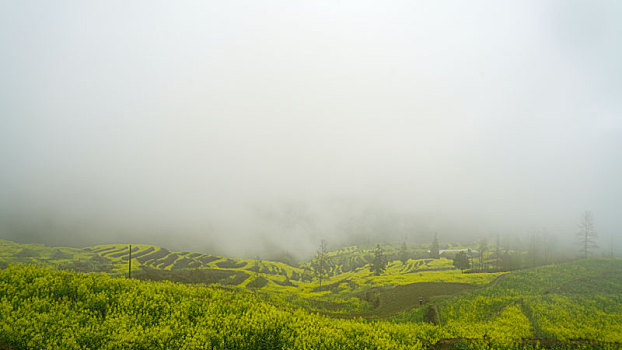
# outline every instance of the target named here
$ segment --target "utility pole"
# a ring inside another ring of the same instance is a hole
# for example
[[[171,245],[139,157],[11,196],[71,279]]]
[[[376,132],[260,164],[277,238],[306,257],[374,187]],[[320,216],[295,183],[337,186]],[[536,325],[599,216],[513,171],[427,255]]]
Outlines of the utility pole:
[[[128,268],[128,278],[132,279],[131,278],[131,269],[132,251],[132,247],[130,243],[129,247],[129,251]]]

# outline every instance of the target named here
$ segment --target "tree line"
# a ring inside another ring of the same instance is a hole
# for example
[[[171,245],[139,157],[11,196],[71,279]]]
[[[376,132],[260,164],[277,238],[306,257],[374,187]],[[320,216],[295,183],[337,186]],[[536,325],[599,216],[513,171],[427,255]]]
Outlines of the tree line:
[[[420,256],[416,258],[424,258],[439,259],[442,255],[453,260],[453,266],[465,272],[494,272],[507,271],[570,260],[575,257],[560,253],[556,248],[556,240],[547,235],[530,235],[527,247],[516,247],[512,248],[507,244],[502,244],[500,236],[497,235],[492,245],[484,238],[478,242],[477,248],[467,248],[456,251],[445,251],[441,254],[438,234],[434,233],[430,248],[426,256]],[[375,275],[380,275],[385,272],[389,261],[398,260],[404,265],[408,264],[408,260],[414,258],[406,243],[402,243],[396,254],[387,254],[379,244],[372,250],[370,259],[365,262],[369,264],[370,272]],[[577,235],[580,257],[587,258],[593,255],[597,246],[596,241],[598,237],[595,227],[592,212],[586,211],[582,216]],[[335,265],[328,256],[328,245],[326,240],[322,240],[310,265],[313,277],[318,280],[321,286],[329,276],[331,267]]]

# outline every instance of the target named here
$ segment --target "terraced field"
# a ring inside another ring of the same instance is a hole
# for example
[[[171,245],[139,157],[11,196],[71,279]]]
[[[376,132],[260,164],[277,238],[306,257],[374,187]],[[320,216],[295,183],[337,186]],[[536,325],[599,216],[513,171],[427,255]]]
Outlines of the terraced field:
[[[326,298],[302,298],[292,301],[287,293],[257,292],[248,288],[228,287],[219,282],[219,288],[108,277],[104,274],[80,274],[33,266],[9,266],[0,273],[0,349],[56,348],[81,349],[116,348],[139,349],[153,348],[276,349],[304,349],[310,347],[321,349],[423,349],[484,348],[619,349],[622,342],[622,259],[592,259],[510,273],[497,278],[487,285],[433,282],[366,288],[361,296],[360,286],[349,280],[338,280],[328,285],[327,290],[308,292],[304,283],[299,293],[318,293]],[[180,271],[192,278],[192,273],[209,275],[216,270],[226,274],[212,279],[236,278],[234,269],[213,269],[159,270],[147,267],[147,271],[174,274]],[[359,294],[356,300],[369,299],[368,309],[355,313],[341,312],[350,292]],[[261,274],[246,282],[247,287],[265,279],[269,288],[266,275]],[[123,253],[120,247],[99,250],[112,255]],[[418,306],[419,296],[423,296],[423,307]],[[334,312],[312,310],[336,308]]]
[[[223,286],[249,289],[261,294],[266,299],[341,317],[384,317],[399,311],[397,306],[391,306],[388,295],[401,296],[393,304],[405,309],[418,306],[418,294],[423,294],[426,300],[437,294],[435,287],[422,293],[421,287],[448,283],[442,294],[455,291],[452,285],[473,286],[486,285],[500,274],[481,273],[464,274],[454,269],[450,259],[410,259],[404,264],[398,260],[389,262],[385,274],[376,277],[370,270],[369,262],[373,251],[350,246],[327,254],[330,270],[320,286],[318,279],[314,277],[309,263],[294,267],[280,262],[260,260],[227,258],[194,252],[173,252],[155,245],[133,244],[132,249],[132,277],[143,280],[167,280],[188,283],[218,284]],[[127,276],[130,253],[128,244],[110,244],[93,246],[82,249],[72,248],[55,248],[38,245],[23,245],[6,241],[0,247],[0,262],[6,265],[17,263],[31,263],[84,272],[105,272],[117,277]],[[412,290],[413,298],[406,296],[408,290]],[[392,254],[389,246],[388,255]]]
[[[57,247],[50,247],[38,244],[22,244],[0,239],[0,267],[5,267],[11,264],[26,264],[45,265],[52,266],[56,268],[65,269],[75,268],[77,270],[91,270],[101,272],[106,272],[110,271],[112,267],[106,260],[102,260],[98,255],[79,248]]]
[[[309,274],[308,266],[294,267],[278,262],[226,258],[185,252],[173,252],[154,246],[133,246],[133,258],[144,266],[142,278],[156,280],[175,280],[192,283],[215,283],[260,291],[264,300],[306,309],[339,318],[361,317],[371,319],[390,317],[395,320],[439,323],[460,337],[487,337],[493,335],[498,338],[535,337],[566,340],[579,329],[584,336],[590,332],[614,341],[621,341],[616,335],[622,322],[620,308],[620,281],[600,274],[611,273],[607,266],[598,264],[581,269],[581,262],[576,263],[570,271],[549,266],[538,269],[532,275],[528,272],[518,272],[510,284],[502,277],[505,273],[462,273],[453,267],[450,259],[409,259],[406,264],[391,260],[384,275],[376,276],[369,270],[369,252],[352,247],[343,252],[331,252],[331,272],[321,287],[316,279],[306,280],[302,277]],[[93,247],[88,250],[110,260],[122,269],[129,255],[127,247],[115,246],[111,247]],[[605,291],[598,300],[608,306],[599,308],[594,305],[585,310],[577,307],[598,303],[585,296],[594,291]],[[561,316],[567,318],[562,323],[573,325],[566,329],[555,325]],[[350,261],[350,269],[336,263],[340,258]],[[575,324],[570,320],[578,314],[587,319]],[[593,276],[594,271],[600,271],[598,277]],[[538,276],[538,280],[532,280],[532,276]],[[592,315],[601,315],[596,320]]]

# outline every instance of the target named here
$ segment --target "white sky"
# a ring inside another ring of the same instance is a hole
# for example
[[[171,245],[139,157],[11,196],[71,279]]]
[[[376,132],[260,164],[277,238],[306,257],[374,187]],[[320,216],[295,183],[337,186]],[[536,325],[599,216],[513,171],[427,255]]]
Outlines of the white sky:
[[[407,229],[413,234],[479,235],[524,233],[540,227],[571,237],[584,210],[592,210],[601,236],[622,235],[622,3],[614,1],[145,1],[5,1],[0,4],[0,213],[0,237],[14,238],[32,230],[105,241],[148,233],[178,242],[206,236],[226,252],[238,252],[241,239],[248,244],[243,254],[265,237],[290,250],[315,243],[320,235],[339,242],[344,233],[342,222],[372,209],[412,218],[419,223]],[[322,229],[284,228],[256,214],[297,203]]]

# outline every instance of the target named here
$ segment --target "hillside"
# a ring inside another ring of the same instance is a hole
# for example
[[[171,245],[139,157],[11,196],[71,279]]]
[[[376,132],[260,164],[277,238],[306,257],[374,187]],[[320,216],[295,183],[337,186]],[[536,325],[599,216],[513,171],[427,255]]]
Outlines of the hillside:
[[[236,288],[232,290],[205,286],[121,279],[100,274],[83,274],[30,265],[11,265],[0,272],[0,348],[9,349],[56,348],[73,349],[83,348],[100,349],[196,349],[203,348],[226,349],[389,349],[510,347],[532,347],[573,348],[577,346],[614,349],[620,346],[622,331],[622,280],[619,273],[622,269],[622,260],[595,259],[507,274],[489,286],[468,291],[456,297],[450,297],[389,319],[373,321],[337,319],[308,312],[302,309],[265,299],[251,291]],[[417,315],[439,309],[440,323],[420,322]]]
[[[474,273],[464,274],[453,267],[450,259],[415,258],[428,255],[423,248],[415,248],[409,253],[416,259],[408,259],[405,264],[395,259],[396,251],[391,245],[387,247],[388,264],[385,272],[378,277],[369,270],[373,251],[354,246],[328,252],[327,271],[321,283],[313,273],[310,261],[296,268],[281,262],[261,260],[228,258],[193,252],[174,252],[157,246],[137,244],[132,246],[132,277],[136,279],[159,281],[165,280],[188,283],[214,284],[229,288],[248,289],[261,294],[264,299],[334,316],[375,318],[389,316],[420,305],[417,297],[422,296],[427,303],[433,296],[450,295],[488,284],[503,273]],[[23,244],[0,240],[0,263],[6,265],[18,263],[45,265],[60,269],[81,272],[103,272],[115,277],[127,276],[129,253],[129,245],[121,244],[98,245],[82,249],[49,247],[41,245]],[[401,296],[396,303],[395,295]]]
[[[449,259],[409,259],[406,263],[390,259],[385,272],[378,277],[370,272],[371,250],[351,246],[330,253],[330,269],[321,286],[310,272],[310,262],[295,268],[280,262],[228,258],[189,252],[174,252],[152,245],[132,245],[133,280],[118,277],[126,276],[130,246],[117,244],[95,246],[82,249],[55,247],[0,241],[1,278],[0,345],[10,349],[54,347],[73,348],[194,348],[198,347],[233,348],[300,348],[306,342],[325,349],[358,347],[381,348],[455,347],[462,343],[478,347],[482,342],[505,346],[512,344],[529,346],[542,342],[554,347],[587,344],[615,348],[622,340],[622,259],[593,259],[506,273],[464,273],[453,268]],[[67,335],[67,327],[81,330],[71,336]],[[213,330],[207,333],[201,328],[208,324]],[[394,254],[389,246],[387,255]]]
[[[392,319],[397,322],[415,322],[424,320],[431,313],[436,313],[436,322],[458,338],[490,338],[494,339],[513,338],[526,338],[568,340],[578,339],[601,340],[618,343],[622,343],[622,259],[591,259],[515,272],[505,275],[486,288],[475,290],[466,294],[442,300],[424,309],[412,309]]]
[[[188,286],[166,282],[144,282],[98,275],[79,274],[32,266],[11,266],[0,273],[0,347],[11,349],[33,349],[50,348],[77,349],[81,348],[102,349],[190,349],[206,348],[227,349],[275,349],[279,348],[300,349],[356,349],[360,348],[415,349],[422,347],[422,341],[433,326],[425,325],[394,325],[389,323],[367,324],[361,321],[336,320],[284,307],[278,307],[262,301],[252,293],[233,292],[211,287]]]

